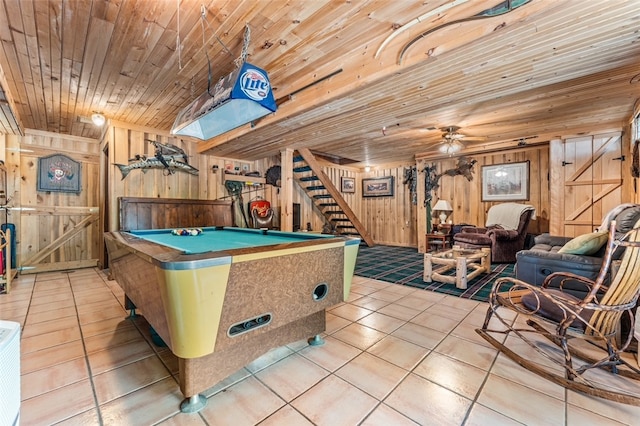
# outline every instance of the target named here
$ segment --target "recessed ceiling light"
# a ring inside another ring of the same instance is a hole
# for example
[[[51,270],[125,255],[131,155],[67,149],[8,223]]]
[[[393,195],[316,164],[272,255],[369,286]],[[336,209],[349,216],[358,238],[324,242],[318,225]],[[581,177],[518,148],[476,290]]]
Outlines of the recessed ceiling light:
[[[105,124],[106,120],[105,116],[99,113],[94,113],[93,115],[92,113],[91,119],[94,124],[99,127],[103,126]]]

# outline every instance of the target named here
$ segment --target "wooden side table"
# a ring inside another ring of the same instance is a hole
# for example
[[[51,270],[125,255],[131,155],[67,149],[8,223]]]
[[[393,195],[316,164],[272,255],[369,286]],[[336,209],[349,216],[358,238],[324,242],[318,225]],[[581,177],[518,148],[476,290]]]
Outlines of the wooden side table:
[[[447,246],[451,247],[451,234],[438,232],[436,233],[429,233],[425,234],[425,248],[426,252],[430,252],[431,245],[436,246],[441,246],[444,250]]]
[[[437,227],[438,232],[441,232],[445,234],[451,234],[452,230],[452,224],[445,223],[443,224],[438,224]]]

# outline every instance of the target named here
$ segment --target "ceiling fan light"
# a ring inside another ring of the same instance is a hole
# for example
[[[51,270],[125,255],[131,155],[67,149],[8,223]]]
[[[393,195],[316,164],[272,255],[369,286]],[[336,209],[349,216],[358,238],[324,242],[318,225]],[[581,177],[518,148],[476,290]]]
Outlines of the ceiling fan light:
[[[99,127],[101,127],[105,124],[106,120],[105,116],[102,114],[98,113],[94,113],[93,115],[92,113],[91,119],[94,124]]]
[[[461,150],[461,144],[457,143],[454,141],[445,141],[445,143],[443,143],[439,149],[439,151],[450,156],[457,152]]]

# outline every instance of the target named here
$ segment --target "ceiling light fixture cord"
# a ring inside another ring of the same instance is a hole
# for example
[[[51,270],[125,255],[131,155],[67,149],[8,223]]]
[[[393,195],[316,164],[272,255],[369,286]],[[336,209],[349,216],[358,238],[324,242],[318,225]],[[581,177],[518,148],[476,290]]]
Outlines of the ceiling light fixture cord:
[[[243,46],[242,51],[240,56],[235,62],[236,67],[239,68],[246,60],[247,55],[248,53],[248,49],[250,41],[250,28],[248,24],[245,24],[245,29],[243,41]]]
[[[206,23],[209,28],[213,31],[213,30],[206,19],[206,9],[204,5],[201,5],[201,24],[202,32],[203,48],[205,55],[207,59],[208,67],[208,76],[207,91],[211,97],[215,96],[210,92],[211,86],[212,75],[211,68],[211,63],[207,51],[205,32],[205,28],[204,24]],[[233,56],[231,52],[221,40],[218,36],[214,34],[215,38],[230,55]]]

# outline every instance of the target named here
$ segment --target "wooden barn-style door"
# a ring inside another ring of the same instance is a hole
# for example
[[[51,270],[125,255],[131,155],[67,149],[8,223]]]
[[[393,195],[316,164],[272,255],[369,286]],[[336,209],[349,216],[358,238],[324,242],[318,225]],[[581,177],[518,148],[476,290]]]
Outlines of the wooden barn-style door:
[[[551,213],[557,220],[552,220],[551,229],[552,234],[572,237],[591,232],[600,225],[606,213],[620,203],[622,198],[622,175],[624,160],[622,153],[622,136],[620,132],[566,139],[558,149],[559,158],[551,162],[556,171],[555,176],[560,180],[559,185],[553,185],[559,190],[554,194],[552,189],[552,206],[557,206],[560,211]]]

